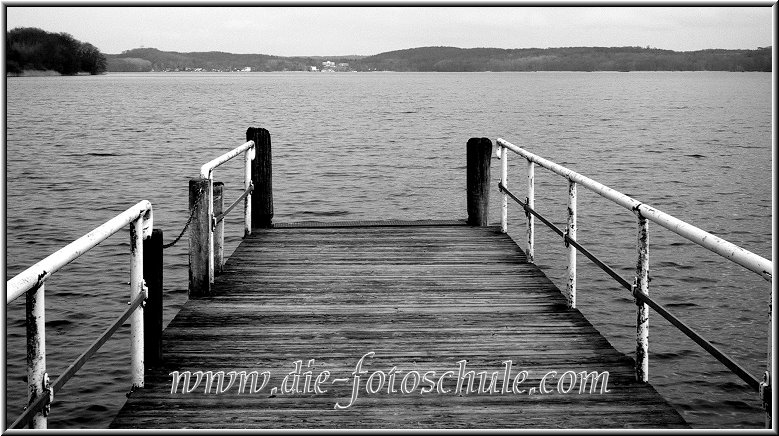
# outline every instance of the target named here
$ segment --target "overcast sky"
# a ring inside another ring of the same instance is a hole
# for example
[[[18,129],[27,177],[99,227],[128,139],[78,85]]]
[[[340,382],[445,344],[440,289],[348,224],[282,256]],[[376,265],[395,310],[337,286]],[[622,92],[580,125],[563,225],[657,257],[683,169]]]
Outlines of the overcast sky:
[[[772,45],[772,7],[641,7],[631,6],[609,7],[517,7],[464,7],[442,6],[430,7],[404,6],[362,7],[357,6],[325,7],[209,7],[199,6],[155,7],[138,5],[129,7],[99,6],[41,7],[7,5],[7,30],[17,27],[37,27],[52,32],[67,32],[80,41],[92,43],[105,53],[112,54],[143,46],[169,51],[222,51],[236,53],[258,53],[286,56],[309,55],[369,55],[392,50],[425,46],[487,47],[510,48],[585,46],[647,46],[682,51],[711,48],[746,49]]]

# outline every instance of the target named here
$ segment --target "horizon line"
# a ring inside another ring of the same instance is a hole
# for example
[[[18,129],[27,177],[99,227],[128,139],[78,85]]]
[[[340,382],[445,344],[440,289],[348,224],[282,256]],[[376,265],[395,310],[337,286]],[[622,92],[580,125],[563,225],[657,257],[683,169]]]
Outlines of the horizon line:
[[[750,50],[759,50],[773,47],[773,44],[762,46],[758,46],[754,48],[721,48],[715,47],[692,50],[677,50],[661,48],[648,45],[646,46],[629,45],[619,46],[569,46],[547,47],[526,47],[508,48],[489,46],[469,47],[447,46],[423,46],[403,48],[384,51],[372,54],[326,55],[281,55],[255,52],[247,53],[233,52],[222,50],[204,50],[188,51],[168,50],[155,47],[146,46],[142,46],[124,50],[119,53],[103,53],[106,55],[120,55],[128,51],[142,49],[151,49],[163,52],[182,53],[222,53],[240,55],[259,55],[279,57],[301,58],[310,57],[330,57],[334,58],[343,57],[368,57],[397,51],[410,50],[425,48],[454,48],[462,50],[483,49],[518,50],[545,50],[575,48],[639,48],[643,49],[669,51],[679,53],[687,53],[711,50],[725,50],[729,51]]]

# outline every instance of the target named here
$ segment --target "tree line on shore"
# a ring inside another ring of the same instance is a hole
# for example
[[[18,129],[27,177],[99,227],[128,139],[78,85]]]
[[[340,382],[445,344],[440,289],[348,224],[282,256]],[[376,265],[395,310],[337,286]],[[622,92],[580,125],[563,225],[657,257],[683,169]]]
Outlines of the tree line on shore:
[[[731,50],[717,49],[683,52],[646,47],[581,47],[512,49],[484,48],[462,49],[454,47],[425,47],[384,53],[362,59],[361,63],[373,69],[400,71],[617,71],[771,71],[772,63],[771,47],[758,48],[754,50]]]
[[[125,51],[117,55],[107,55],[108,71],[241,71],[248,67],[253,71],[310,71],[312,66],[321,68],[324,61],[348,64],[348,71],[452,72],[461,71],[759,71],[770,72],[772,67],[771,47],[762,47],[752,50],[736,50],[714,49],[684,52],[645,47],[585,47],[512,49],[484,48],[465,49],[453,47],[422,47],[388,52],[370,56],[285,57],[256,54],[234,54],[222,52],[196,52],[184,53],[163,51],[152,48],[142,48]]]
[[[216,51],[180,53],[149,48],[139,48],[106,55],[91,44],[77,40],[67,33],[51,33],[35,28],[16,28],[6,33],[6,70],[8,74],[21,74],[26,70],[51,70],[64,75],[72,75],[81,72],[100,74],[107,72],[182,71],[310,71],[315,67],[320,70],[326,61],[342,66],[339,71],[389,71],[412,72],[505,71],[759,71],[770,72],[772,68],[772,47],[762,47],[752,50],[736,50],[714,49],[684,52],[645,47],[580,47],[512,49],[487,48],[423,47],[392,51],[370,56],[297,56],[287,57],[258,54],[236,54]]]
[[[163,51],[153,48],[137,48],[115,55],[111,54],[107,55],[108,71],[119,72],[162,71],[241,71],[248,67],[253,71],[309,71],[311,66],[321,67],[323,62],[328,60],[338,62],[352,62],[361,56],[343,56],[327,57],[321,56],[287,57],[259,54],[236,54],[216,51],[204,52],[190,52],[186,53]]]
[[[25,70],[54,71],[63,75],[74,75],[82,72],[95,75],[107,72],[107,64],[105,56],[96,47],[89,43],[79,41],[69,34],[65,33],[50,33],[38,28],[16,28],[6,33],[6,74],[22,74]]]

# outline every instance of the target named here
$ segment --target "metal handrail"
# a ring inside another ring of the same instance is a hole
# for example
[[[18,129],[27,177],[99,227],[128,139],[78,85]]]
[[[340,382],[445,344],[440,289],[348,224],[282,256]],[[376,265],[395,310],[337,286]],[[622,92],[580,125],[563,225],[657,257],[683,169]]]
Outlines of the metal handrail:
[[[752,388],[758,390],[760,381],[749,373],[746,369],[725,353],[720,350],[714,345],[662,306],[643,293],[637,292],[635,286],[621,276],[612,268],[599,259],[576,241],[572,239],[562,230],[556,226],[509,191],[506,187],[499,183],[499,190],[507,195],[527,212],[538,218],[548,227],[563,238],[564,242],[574,247],[602,270],[608,274],[623,287],[632,293],[635,298],[647,304],[710,354],[726,366]]]
[[[507,203],[509,196],[524,208],[527,218],[527,255],[529,261],[533,262],[534,242],[534,217],[538,218],[562,237],[568,248],[568,284],[566,288],[566,297],[569,307],[576,308],[576,251],[580,251],[632,293],[637,306],[636,328],[637,340],[635,365],[636,379],[648,382],[648,312],[650,307],[721,362],[759,393],[766,412],[766,423],[770,425],[771,419],[770,403],[772,370],[771,347],[772,343],[771,316],[769,312],[767,371],[760,382],[732,359],[648,296],[648,220],[653,222],[761,276],[768,281],[772,281],[773,265],[771,261],[654,208],[600,183],[498,138],[496,154],[501,161],[501,177],[498,188],[503,194],[501,221],[501,231],[507,233]],[[577,188],[579,184],[633,212],[637,216],[638,226],[636,276],[632,285],[582,247],[576,241],[577,219]],[[534,163],[539,165],[567,179],[569,187],[568,204],[568,223],[565,231],[558,228],[534,210]],[[527,159],[527,199],[523,202],[508,190],[507,149]]]
[[[230,151],[225,153],[201,166],[200,174],[202,178],[212,178],[212,171],[217,167],[227,162],[240,154],[248,151],[250,154],[250,159],[254,159],[254,141],[250,140],[245,143],[237,147]]]
[[[222,214],[221,219],[234,208],[242,198],[244,201],[244,231],[246,236],[251,233],[251,195],[253,188],[251,178],[251,161],[255,158],[256,152],[256,147],[254,141],[250,140],[243,144],[225,153],[201,166],[200,174],[201,178],[210,180],[208,196],[208,212],[209,222],[214,222],[213,201],[213,170],[236,157],[240,154],[244,153],[245,168],[244,169],[244,191],[240,198],[228,207],[227,211]],[[213,253],[213,237],[210,237],[211,243]],[[211,272],[213,270],[213,261],[210,265]],[[213,271],[211,275],[213,278]]]
[[[201,204],[202,208],[200,213],[208,224],[207,240],[206,244],[207,250],[205,254],[208,267],[208,281],[213,284],[216,269],[222,267],[215,264],[223,262],[220,253],[223,249],[223,226],[222,222],[226,215],[243,199],[244,205],[244,236],[251,234],[251,209],[253,186],[251,178],[251,165],[256,153],[256,146],[254,140],[249,140],[241,145],[215,158],[201,166],[200,173],[201,180],[207,180],[205,204]],[[219,216],[215,216],[214,210],[213,173],[214,169],[240,155],[242,152],[244,156],[244,190],[241,196],[224,211]],[[190,262],[190,269],[193,263]]]
[[[103,224],[20,273],[11,279],[7,281],[7,304],[15,300],[26,292],[38,286],[42,285],[45,280],[55,272],[137,219],[144,218],[143,239],[151,236],[153,221],[151,203],[145,200],[140,202]]]
[[[500,147],[504,147],[523,157],[527,160],[535,163],[612,201],[629,210],[640,213],[644,217],[681,236],[762,276],[767,280],[772,280],[773,266],[772,262],[760,256],[648,205],[640,202],[622,193],[555,163],[540,157],[502,139],[498,137],[497,142]]]
[[[144,282],[143,261],[143,240],[152,237],[153,215],[151,202],[144,200],[135,205],[7,281],[7,305],[26,293],[27,355],[28,409],[13,425],[22,425],[31,421],[31,428],[46,429],[48,410],[54,394],[115,331],[127,317],[131,316],[131,371],[133,387],[144,387],[143,340],[143,311],[138,309],[149,295]],[[45,280],[54,273],[128,225],[130,226],[131,242],[131,277],[130,286],[131,308],[126,311],[120,324],[115,323],[51,385],[46,370],[45,329]]]
[[[11,429],[20,428],[32,421],[36,414],[49,407],[55,395],[98,350],[125,322],[146,299],[144,294],[140,294],[130,304],[123,314],[113,322],[99,338],[95,340],[89,348],[85,351],[53,382],[47,385],[43,391],[37,398],[27,405],[25,411],[8,427]]]
[[[248,198],[253,192],[253,185],[250,184],[249,188],[244,191],[239,197],[220,214],[214,217],[213,220],[216,224],[224,220],[225,217],[237,206],[239,202]]]

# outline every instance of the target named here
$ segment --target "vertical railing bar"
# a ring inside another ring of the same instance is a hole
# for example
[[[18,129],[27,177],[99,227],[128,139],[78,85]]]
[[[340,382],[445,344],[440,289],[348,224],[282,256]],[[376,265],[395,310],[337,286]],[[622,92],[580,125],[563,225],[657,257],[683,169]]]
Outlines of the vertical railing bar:
[[[533,263],[534,261],[534,216],[531,214],[526,212],[527,222],[527,253],[526,253],[528,262]],[[526,203],[531,209],[535,209],[534,198],[534,169],[535,163],[528,159],[527,162],[527,196]]]
[[[21,415],[12,423],[6,428],[11,429],[15,429],[22,428],[27,425],[34,429],[33,424],[33,420],[35,416],[45,410],[50,410],[51,402],[53,398],[53,394],[48,396],[40,396],[27,405]]]
[[[507,177],[508,179],[508,149],[499,145],[497,149],[500,154],[499,158],[501,159],[501,184],[508,190]],[[502,198],[501,228],[501,233],[507,233],[508,196],[504,191]]]
[[[144,318],[143,303],[133,313],[131,317],[131,369],[132,389],[144,387],[144,337],[143,332]],[[140,217],[130,224],[131,236],[131,269],[130,302],[134,301],[140,295],[145,293],[145,285],[143,281],[143,219]]]
[[[214,260],[214,276],[221,274],[224,261],[224,228],[225,222],[223,214],[224,212],[224,182],[212,182],[213,201],[212,205],[214,217],[212,219],[213,242],[214,246],[213,252]]]
[[[28,391],[28,405],[44,394],[44,385],[46,381],[45,313],[44,283],[41,283],[36,289],[32,289],[26,292],[26,324],[27,346],[27,369]],[[30,424],[31,429],[47,429],[47,418],[44,410],[34,415]]]
[[[567,252],[568,268],[567,294],[568,306],[571,308],[576,308],[577,264],[577,249],[566,241]],[[577,235],[577,183],[569,179],[568,188],[568,214],[566,235],[568,239],[576,241]]]
[[[215,225],[214,220],[214,211],[213,202],[214,198],[213,189],[213,177],[211,175],[207,190],[208,195],[207,204],[207,217],[208,227],[207,236],[208,238],[207,243],[209,248],[207,257],[209,276],[209,283],[213,284],[215,275],[214,272],[214,255],[215,251],[214,236],[214,229]]]
[[[255,144],[251,148],[247,149],[244,155],[245,159],[244,182],[244,190],[250,190],[252,182],[251,179],[251,167],[255,154]],[[251,192],[244,198],[244,237],[251,234]]]
[[[646,303],[636,298],[637,311],[636,316],[636,351],[635,366],[636,380],[644,382],[648,382],[649,378],[649,356],[648,349],[649,309]],[[648,244],[648,220],[637,211],[636,214],[638,222],[637,247],[637,258],[635,284],[635,292],[648,296],[649,245]]]

